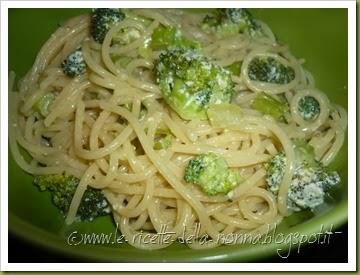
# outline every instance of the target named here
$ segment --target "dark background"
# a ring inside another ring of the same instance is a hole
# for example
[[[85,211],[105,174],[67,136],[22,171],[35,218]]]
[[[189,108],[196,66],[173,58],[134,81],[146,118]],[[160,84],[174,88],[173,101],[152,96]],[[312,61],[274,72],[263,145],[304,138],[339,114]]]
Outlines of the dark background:
[[[263,259],[262,262],[302,262],[335,263],[344,263],[348,261],[348,225],[346,224],[335,231],[343,233],[333,234],[330,236],[329,243],[321,244],[313,244],[301,247],[299,255],[296,250],[296,249],[291,252],[289,257],[283,259],[276,255],[270,258]],[[84,262],[84,259],[80,260],[76,258],[70,258],[60,254],[45,249],[23,240],[14,235],[9,232],[9,254],[8,252],[9,262]]]

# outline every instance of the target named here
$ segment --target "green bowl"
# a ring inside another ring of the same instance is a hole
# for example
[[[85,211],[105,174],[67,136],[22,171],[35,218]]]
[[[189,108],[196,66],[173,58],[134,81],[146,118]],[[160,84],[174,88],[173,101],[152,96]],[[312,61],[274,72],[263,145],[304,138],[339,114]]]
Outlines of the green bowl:
[[[251,245],[224,246],[208,250],[191,250],[182,244],[176,243],[165,249],[156,251],[144,251],[136,249],[126,244],[112,243],[100,245],[84,245],[76,243],[81,237],[81,233],[103,233],[112,235],[113,240],[116,233],[114,221],[109,217],[98,218],[93,222],[78,223],[71,226],[65,226],[63,218],[51,203],[49,194],[39,192],[32,182],[32,177],[20,169],[9,154],[9,230],[21,237],[50,249],[60,252],[67,256],[73,256],[92,261],[133,262],[137,261],[170,262],[181,261],[185,262],[228,261],[238,262],[253,261],[261,261],[262,258],[276,254],[278,248],[287,251],[288,243],[276,241],[270,243]],[[293,54],[306,60],[305,67],[314,74],[317,87],[327,93],[331,100],[347,108],[347,9],[257,9],[252,11],[257,17],[267,23],[279,39],[289,45]],[[72,16],[89,11],[84,9],[9,9],[9,70],[14,70],[20,78],[30,68],[39,49],[61,22]],[[283,233],[285,237],[294,232],[307,235],[318,232],[322,225],[326,228],[335,228],[347,222],[347,143],[345,143],[340,153],[331,165],[334,169],[338,170],[342,178],[342,184],[335,195],[333,203],[312,217],[304,213],[285,219],[276,230],[277,235]],[[75,243],[68,243],[69,235]],[[78,234],[70,235],[75,230]]]

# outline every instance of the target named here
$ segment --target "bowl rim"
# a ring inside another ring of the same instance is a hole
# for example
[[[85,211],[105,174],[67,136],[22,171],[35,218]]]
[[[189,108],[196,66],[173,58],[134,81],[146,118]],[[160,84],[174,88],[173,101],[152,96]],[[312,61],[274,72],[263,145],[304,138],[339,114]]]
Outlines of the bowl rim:
[[[221,253],[217,250],[212,249],[200,250],[193,250],[187,248],[184,255],[178,255],[179,251],[168,251],[165,258],[163,253],[157,253],[163,250],[154,250],[149,254],[140,255],[136,251],[139,249],[125,253],[113,254],[115,248],[112,247],[100,246],[93,247],[95,251],[103,253],[93,253],[92,248],[83,246],[76,247],[72,246],[60,241],[61,239],[50,233],[38,227],[24,221],[9,211],[8,222],[9,220],[9,232],[29,242],[58,253],[62,253],[66,256],[72,256],[78,258],[80,262],[173,262],[240,262],[255,261],[259,262],[266,261],[266,257],[274,256],[279,249],[288,251],[290,244],[293,251],[297,246],[286,242],[280,243],[255,244],[242,250],[241,245],[221,246]],[[307,236],[318,233],[320,228],[330,228],[334,230],[347,222],[347,213],[348,201],[345,199],[323,215],[314,217],[314,219],[309,220],[290,228],[289,232],[285,233],[284,237],[296,233],[302,234]],[[43,237],[40,238],[33,238],[34,235]],[[195,256],[191,252],[198,251]],[[120,252],[122,250],[116,249]]]

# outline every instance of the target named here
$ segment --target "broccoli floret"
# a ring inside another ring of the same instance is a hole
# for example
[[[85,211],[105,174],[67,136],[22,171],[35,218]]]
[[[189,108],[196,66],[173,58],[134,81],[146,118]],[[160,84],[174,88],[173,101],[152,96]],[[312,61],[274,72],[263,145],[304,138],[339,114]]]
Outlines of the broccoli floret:
[[[235,62],[230,65],[225,67],[225,69],[227,69],[229,71],[234,75],[238,76],[240,74],[241,70],[242,63],[240,60],[239,62]]]
[[[340,182],[340,178],[337,172],[329,170],[314,159],[314,149],[303,140],[294,140],[295,160],[295,166],[288,193],[288,209],[292,211],[300,211],[304,209],[312,209],[323,203],[328,190]],[[286,157],[284,153],[280,152],[269,161],[266,166],[267,174],[266,181],[268,185],[268,189],[277,196],[284,173],[284,168],[286,164]]]
[[[194,49],[196,48],[200,48],[200,44],[198,42],[192,41],[184,37],[184,36],[181,31],[174,27],[170,27],[158,26],[154,31],[151,38],[151,48],[154,50],[163,50],[169,47],[175,47],[190,48]]]
[[[278,192],[280,184],[284,175],[284,168],[286,164],[286,157],[284,153],[280,152],[271,158],[269,162],[266,164],[267,176],[266,180],[268,185],[269,190],[275,194]]]
[[[188,183],[192,183],[197,185],[208,195],[215,195],[221,193],[227,193],[237,186],[241,181],[241,177],[239,173],[233,170],[229,169],[228,165],[225,159],[213,153],[208,153],[206,154],[202,154],[190,160],[185,169],[184,179]]]
[[[206,110],[211,104],[229,103],[232,97],[234,84],[232,80],[229,72],[220,66],[212,63],[205,57],[194,50],[186,49],[169,49],[161,54],[159,58],[155,63],[154,69],[156,76],[156,80],[159,85],[165,100],[183,119],[191,120],[192,119],[207,119]]]
[[[83,74],[86,70],[86,64],[84,60],[81,48],[78,48],[72,53],[62,62],[61,66],[63,70],[64,74],[70,77],[74,77]]]
[[[310,96],[305,96],[300,99],[298,103],[298,111],[300,115],[303,119],[307,121],[314,120],[317,118],[320,113],[320,105],[319,103],[314,97]]]
[[[290,67],[282,64],[272,57],[257,57],[252,59],[248,66],[248,75],[251,80],[264,82],[278,84],[286,84],[290,82],[295,78],[295,74],[294,70]]]
[[[105,198],[105,197],[101,192],[100,190],[88,187],[84,194],[84,195],[78,209],[77,215],[80,217],[80,220],[85,221],[91,221],[95,218],[100,216],[104,216],[110,214],[111,210],[108,202]]]
[[[125,14],[123,13],[121,9],[115,8],[100,8],[96,9],[93,9],[91,17],[91,34],[95,41],[99,43],[102,43],[107,33],[112,26],[116,23],[121,21],[125,18]]]
[[[331,171],[327,171],[322,165],[312,166],[306,163],[304,163],[295,169],[288,194],[288,198],[290,209],[294,211],[299,211],[303,209],[312,209],[324,202],[326,192],[333,186],[340,182],[340,178],[337,172]]]
[[[34,110],[39,113],[44,117],[45,117],[49,114],[50,110],[49,109],[51,105],[54,101],[56,97],[54,93],[53,92],[49,92],[44,95],[38,100],[34,106]]]
[[[68,211],[74,194],[79,183],[79,179],[72,176],[61,174],[54,174],[52,175],[39,175],[35,177],[34,184],[42,191],[49,191],[51,195],[53,204],[59,209],[61,213],[65,215]],[[78,219],[82,221],[92,221],[95,217],[106,215],[110,213],[110,207],[107,201],[101,191],[90,187],[88,187],[83,196],[77,212]]]
[[[214,33],[217,37],[221,38],[230,36],[239,33],[246,33],[252,36],[262,36],[262,30],[259,24],[254,20],[252,15],[247,9],[241,8],[230,8],[226,9],[222,8],[221,9],[217,9],[210,15],[206,15],[202,23],[202,29],[206,32],[210,33]]]
[[[255,98],[251,105],[252,108],[259,111],[264,114],[269,115],[273,117],[278,120],[282,119],[287,111],[289,110],[288,104],[284,101],[285,102],[282,102],[271,96],[263,92],[260,92]]]

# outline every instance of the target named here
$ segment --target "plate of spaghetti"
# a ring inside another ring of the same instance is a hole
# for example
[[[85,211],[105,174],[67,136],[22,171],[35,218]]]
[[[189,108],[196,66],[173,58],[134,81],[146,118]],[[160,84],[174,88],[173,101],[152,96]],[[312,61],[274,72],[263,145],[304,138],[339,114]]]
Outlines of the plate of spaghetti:
[[[282,242],[266,241],[269,236],[313,233],[323,226],[339,226],[347,220],[346,186],[347,182],[347,109],[346,13],[341,11],[248,9],[237,8],[200,10],[172,9],[134,9],[101,8],[89,10],[10,10],[9,127],[9,188],[10,230],[37,243],[77,256],[103,261],[243,261],[259,258],[290,246],[289,239]],[[100,243],[85,242],[85,235],[100,234],[111,236]],[[323,30],[335,14],[341,22],[336,27]],[[39,28],[38,34],[29,33],[28,18],[36,18],[30,27]],[[20,37],[34,37],[26,51]],[[284,25],[286,12],[294,16]],[[312,23],[313,33],[305,32]],[[340,52],[335,58],[334,47]],[[319,14],[325,18],[318,21]]]

